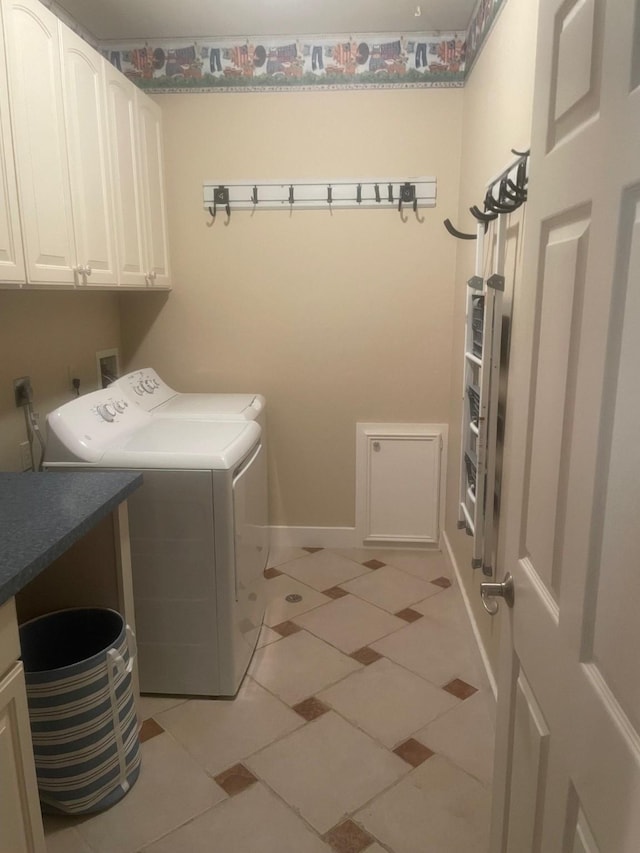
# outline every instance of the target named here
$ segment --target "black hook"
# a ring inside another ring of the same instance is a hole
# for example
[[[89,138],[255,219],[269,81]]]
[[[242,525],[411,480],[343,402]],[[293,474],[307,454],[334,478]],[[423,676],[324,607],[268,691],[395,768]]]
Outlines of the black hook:
[[[376,183],[374,187],[375,193],[375,199],[377,203],[381,203],[381,197],[379,185]]]
[[[254,205],[257,205],[259,200],[258,197],[258,191],[257,186],[253,186],[252,197],[252,201]]]
[[[470,211],[475,218],[481,222],[485,223],[485,224],[498,218],[498,213],[488,213],[480,211],[478,207],[474,205],[469,208]]]
[[[214,207],[210,206],[209,205],[208,210],[212,218],[215,219],[216,217],[216,210],[215,201],[214,203]]]
[[[227,215],[230,219],[231,212],[230,205],[229,191],[228,187],[222,185],[215,188],[214,193],[214,214],[213,212],[214,219],[217,209],[217,204],[224,204]]]
[[[290,185],[289,190],[289,205],[293,205],[295,201],[294,194],[294,189],[293,185]]]
[[[515,155],[521,157],[528,157],[530,153],[530,149],[524,152],[521,152],[511,148],[511,152]]]
[[[330,184],[327,189],[327,202],[330,206],[331,205],[333,201],[332,192],[332,187]]]
[[[393,186],[390,182],[388,185],[388,199],[390,203],[394,202],[393,190]]]
[[[356,200],[358,204],[361,204],[362,200],[362,188],[361,184],[357,184],[357,193]]]
[[[443,223],[448,232],[457,238],[467,240],[477,240],[477,234],[469,234],[461,232],[454,227],[448,217]]]

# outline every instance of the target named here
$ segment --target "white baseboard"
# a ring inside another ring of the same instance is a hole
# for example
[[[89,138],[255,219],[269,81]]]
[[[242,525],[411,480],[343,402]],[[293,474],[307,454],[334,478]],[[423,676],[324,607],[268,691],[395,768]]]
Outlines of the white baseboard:
[[[486,672],[495,699],[497,699],[497,682],[484,644],[482,639],[466,588],[462,581],[462,577],[446,531],[442,530],[442,538],[446,551],[455,573],[463,600]]]
[[[275,547],[311,547],[334,548],[352,548],[359,547],[355,527],[313,527],[291,526],[270,526],[271,545]]]

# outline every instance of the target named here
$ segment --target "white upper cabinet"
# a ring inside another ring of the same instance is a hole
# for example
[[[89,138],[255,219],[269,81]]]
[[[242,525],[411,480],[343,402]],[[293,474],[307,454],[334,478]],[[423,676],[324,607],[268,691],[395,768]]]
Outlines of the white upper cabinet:
[[[148,284],[147,271],[139,166],[136,94],[135,87],[114,67],[106,65],[106,88],[111,157],[112,179],[116,218],[116,234],[120,284],[142,288]]]
[[[3,11],[7,49],[9,88],[14,129],[14,147],[28,280],[34,283],[73,284],[76,253],[74,237],[63,108],[58,19],[37,0],[17,0],[5,3]]]
[[[140,149],[140,173],[142,185],[143,219],[146,225],[145,235],[149,282],[156,287],[162,286],[167,287],[170,283],[164,178],[164,167],[161,111],[157,104],[145,95],[137,91]]]
[[[16,180],[13,157],[13,146],[7,92],[6,60],[2,35],[2,10],[0,6],[0,282],[16,283],[25,281],[25,273],[16,185]]]
[[[0,279],[1,283],[67,287],[170,287],[169,279],[160,110],[153,102],[37,0],[1,0],[8,86],[4,85],[5,64],[0,43]]]
[[[117,283],[117,268],[115,252],[114,220],[108,154],[108,138],[106,126],[105,81],[105,63],[101,56],[82,39],[66,27],[60,25],[62,59],[64,112],[67,141],[72,210],[79,284],[104,285]]]

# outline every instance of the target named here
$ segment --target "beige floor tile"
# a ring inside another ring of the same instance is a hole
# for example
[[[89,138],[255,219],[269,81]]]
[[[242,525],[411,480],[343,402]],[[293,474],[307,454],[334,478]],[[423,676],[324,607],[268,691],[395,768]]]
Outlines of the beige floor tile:
[[[272,745],[248,760],[247,765],[320,833],[324,833],[337,824],[341,819],[390,785],[408,770],[406,763],[334,713],[329,712],[299,731]]]
[[[380,550],[381,549],[363,548],[350,548],[348,549],[334,549],[336,554],[337,553],[348,559],[352,560],[361,564],[376,557]]]
[[[459,703],[452,709],[416,733],[416,739],[427,746],[436,753],[444,755],[468,773],[487,785],[491,783],[492,775],[495,732],[493,716],[495,704],[492,694],[482,691]]]
[[[256,652],[250,667],[250,675],[264,687],[278,696],[289,705],[293,705],[316,694],[320,690],[338,681],[361,667],[356,661],[306,631],[301,631]]]
[[[451,577],[452,573],[447,557],[441,551],[428,549],[420,550],[397,550],[389,549],[376,552],[374,556],[386,563],[424,580],[429,581],[440,576],[446,576]]]
[[[455,629],[468,631],[470,627],[468,616],[458,587],[455,585],[447,589],[441,589],[434,587],[436,594],[412,606],[418,611],[438,623]]]
[[[441,591],[434,585],[391,566],[385,566],[362,576],[358,577],[345,583],[341,584],[344,589],[361,598],[392,613],[395,613]]]
[[[484,786],[444,758],[436,755],[411,772],[408,776],[356,814],[355,819],[383,844],[397,853],[424,853],[430,851],[441,853],[486,853],[488,846],[488,835],[490,812],[490,794]]]
[[[223,803],[146,849],[145,853],[211,853],[215,850],[221,853],[302,853],[330,853],[330,848],[313,833],[298,816],[262,785],[258,784],[245,792]]]
[[[222,699],[191,700],[158,716],[158,722],[183,745],[201,766],[214,775],[237,763],[266,745],[299,727],[304,722],[297,714],[265,690],[251,678],[246,678],[236,698],[232,700]]]
[[[301,548],[271,546],[267,563],[267,567],[278,567],[282,564],[306,555],[308,553]]]
[[[69,819],[44,816],[46,851],[49,853],[92,853],[92,851],[80,835],[75,828],[66,826],[64,822]]]
[[[405,627],[407,623],[368,603],[349,595],[333,601],[324,607],[304,614],[295,619],[298,624],[345,652],[350,653],[377,640],[386,635]]]
[[[227,796],[171,736],[165,733],[154,738],[143,744],[143,761],[140,776],[134,787],[115,807],[93,817],[81,820],[75,828],[94,853],[134,853],[183,823],[202,813]]]
[[[281,635],[274,631],[266,625],[263,625],[257,642],[256,649],[260,649],[267,645],[268,645],[281,639]]]
[[[390,661],[383,659],[321,692],[317,698],[330,705],[339,713],[390,748],[405,740],[429,721],[455,707],[460,701],[444,691],[429,684],[419,677]]]
[[[361,575],[369,573],[371,570],[333,551],[323,550],[280,566],[280,570],[319,591],[325,590],[337,585],[344,585],[344,582]]]
[[[284,574],[268,581],[266,587],[268,599],[264,621],[268,627],[272,627],[285,621],[293,619],[301,614],[326,603],[329,599],[321,593],[287,575]],[[300,602],[287,602],[286,597],[291,594],[300,595],[302,599]]]
[[[139,702],[137,710],[140,722],[164,711],[183,703],[186,699],[184,697],[151,695],[141,696]]]
[[[375,651],[418,674],[437,686],[442,686],[454,678],[460,678],[475,686],[480,686],[482,664],[471,631],[458,631],[431,621],[427,616],[406,627],[403,632],[398,632],[371,644]]]

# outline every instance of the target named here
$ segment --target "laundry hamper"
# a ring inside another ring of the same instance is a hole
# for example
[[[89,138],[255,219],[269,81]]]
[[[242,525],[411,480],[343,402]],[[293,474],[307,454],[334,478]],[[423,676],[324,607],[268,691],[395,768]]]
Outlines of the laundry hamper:
[[[138,778],[141,758],[131,672],[135,653],[133,633],[117,611],[95,608],[80,608],[59,611],[33,619],[19,627],[38,786],[42,810],[49,813],[82,814],[105,810],[123,797]]]

